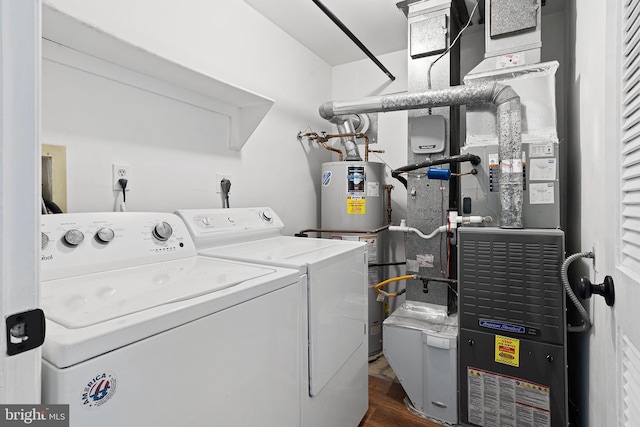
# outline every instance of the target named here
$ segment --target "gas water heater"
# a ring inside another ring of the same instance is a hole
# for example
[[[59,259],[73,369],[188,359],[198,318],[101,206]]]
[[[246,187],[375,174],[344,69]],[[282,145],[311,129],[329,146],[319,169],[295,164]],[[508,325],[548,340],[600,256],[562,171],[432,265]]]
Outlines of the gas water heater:
[[[326,231],[325,236],[329,238],[361,241],[367,243],[368,259],[370,264],[381,263],[385,258],[384,233],[374,232],[385,225],[384,190],[385,186],[384,173],[384,164],[380,163],[360,161],[340,161],[322,163],[321,208],[321,228]],[[368,299],[369,313],[368,330],[369,356],[378,355],[382,350],[382,337],[383,303],[376,300],[377,294],[374,287],[381,279],[381,266],[369,266],[369,284]],[[354,230],[348,233],[343,230]]]

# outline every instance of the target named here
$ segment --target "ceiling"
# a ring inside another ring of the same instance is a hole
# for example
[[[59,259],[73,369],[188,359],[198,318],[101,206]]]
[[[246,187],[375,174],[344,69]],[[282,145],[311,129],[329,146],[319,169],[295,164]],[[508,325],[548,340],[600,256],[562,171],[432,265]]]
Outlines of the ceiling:
[[[324,13],[312,0],[243,0],[249,5],[332,66],[339,65],[367,58],[366,54],[355,45]],[[376,57],[388,53],[407,49],[407,19],[404,14],[396,5],[400,0],[320,0],[324,5],[346,25],[349,29]],[[565,0],[547,0],[542,13],[548,13],[562,10]],[[476,0],[465,0],[469,13],[473,8]],[[472,21],[477,24],[478,14],[477,11]]]

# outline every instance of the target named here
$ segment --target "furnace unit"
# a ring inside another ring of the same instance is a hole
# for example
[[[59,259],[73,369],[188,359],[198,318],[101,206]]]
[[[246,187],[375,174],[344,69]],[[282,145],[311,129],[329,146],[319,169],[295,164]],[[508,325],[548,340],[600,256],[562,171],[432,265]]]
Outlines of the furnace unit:
[[[467,425],[488,427],[525,425],[552,427],[565,427],[567,423],[567,374],[565,293],[560,276],[560,268],[564,259],[564,232],[551,229],[526,229],[474,228],[468,227],[459,229],[458,253],[459,257],[459,381],[461,422]]]

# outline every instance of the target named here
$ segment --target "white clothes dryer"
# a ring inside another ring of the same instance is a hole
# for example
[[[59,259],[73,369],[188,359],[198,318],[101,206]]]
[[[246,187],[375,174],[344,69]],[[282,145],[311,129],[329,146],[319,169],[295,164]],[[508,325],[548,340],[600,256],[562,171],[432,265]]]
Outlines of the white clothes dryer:
[[[298,269],[301,278],[306,279],[306,293],[299,302],[303,309],[301,342],[302,388],[302,417],[300,425],[304,427],[324,427],[328,426],[357,427],[368,409],[367,277],[368,265],[365,243],[333,240],[282,236],[283,223],[273,210],[266,208],[235,208],[227,209],[180,210],[176,212],[185,222],[193,238],[199,253],[203,255],[271,266]]]
[[[43,348],[42,377],[42,402],[70,404],[70,425],[74,427],[97,426],[245,426],[298,427],[300,416],[299,386],[301,369],[298,355],[301,335],[299,301],[305,288],[296,270],[198,256],[192,240],[182,220],[172,213],[86,213],[42,216],[41,304],[47,319],[47,335]]]

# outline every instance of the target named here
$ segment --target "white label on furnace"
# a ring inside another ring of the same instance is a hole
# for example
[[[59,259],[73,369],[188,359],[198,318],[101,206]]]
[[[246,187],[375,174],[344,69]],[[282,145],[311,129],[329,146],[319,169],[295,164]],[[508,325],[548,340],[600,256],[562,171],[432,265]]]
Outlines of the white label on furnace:
[[[522,160],[520,159],[503,159],[500,164],[501,168],[501,172],[506,173],[511,173],[509,172],[518,173],[522,173],[523,168],[522,167]]]
[[[522,65],[523,61],[522,60],[522,55],[519,53],[510,54],[504,55],[497,57],[496,62],[496,69],[500,69]]]
[[[529,183],[529,194],[530,204],[554,204],[554,183]]]
[[[541,427],[550,427],[551,423],[550,410],[550,387],[507,376],[479,369],[467,367],[468,422],[485,427],[493,426],[514,427],[522,425]]]
[[[434,266],[434,255],[430,254],[418,254],[416,255],[418,266],[421,267],[433,268]]]
[[[489,166],[497,166],[499,163],[499,155],[497,154],[489,154]]]
[[[367,196],[374,197],[379,197],[379,192],[380,186],[379,182],[367,182]]]
[[[537,144],[532,142],[529,149],[530,157],[541,157],[545,156],[548,157],[554,155],[554,147],[553,143],[541,143]]]
[[[536,159],[530,159],[529,164],[529,181],[552,181],[556,179],[556,158],[538,158]]]

